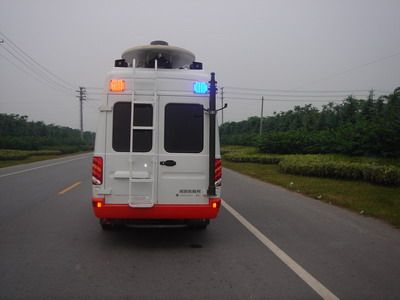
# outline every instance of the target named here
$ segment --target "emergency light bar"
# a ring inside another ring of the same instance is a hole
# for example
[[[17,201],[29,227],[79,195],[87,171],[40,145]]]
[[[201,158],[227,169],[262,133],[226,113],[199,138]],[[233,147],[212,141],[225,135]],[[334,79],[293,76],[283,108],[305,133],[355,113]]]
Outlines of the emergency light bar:
[[[112,92],[121,92],[125,91],[125,80],[121,79],[113,79],[109,81],[109,90]]]
[[[194,82],[193,85],[193,92],[196,94],[207,94],[208,92],[208,86],[206,82]]]

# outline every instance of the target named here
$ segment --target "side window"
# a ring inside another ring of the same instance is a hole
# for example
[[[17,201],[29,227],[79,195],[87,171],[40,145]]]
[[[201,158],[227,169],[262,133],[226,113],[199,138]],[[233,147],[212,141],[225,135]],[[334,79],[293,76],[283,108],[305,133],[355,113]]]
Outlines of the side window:
[[[203,106],[199,104],[190,104],[170,103],[165,106],[165,118],[164,141],[164,147],[167,152],[172,153],[198,153],[202,152],[203,148],[204,124],[204,115]]]
[[[135,129],[133,129],[133,152],[149,152],[152,148],[152,137],[153,129],[142,129],[139,127],[149,127],[153,126],[153,106],[150,104],[135,104],[134,109],[134,122]],[[130,131],[132,127],[130,123],[131,119],[131,102],[118,102],[114,105],[113,112],[113,127],[112,146],[115,151],[120,152],[130,152]]]

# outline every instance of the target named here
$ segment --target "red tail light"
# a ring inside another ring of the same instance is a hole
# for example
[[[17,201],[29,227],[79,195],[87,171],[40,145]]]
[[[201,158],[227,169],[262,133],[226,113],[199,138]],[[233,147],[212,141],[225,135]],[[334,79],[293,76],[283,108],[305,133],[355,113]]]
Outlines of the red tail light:
[[[222,164],[221,159],[215,159],[215,178],[214,176],[216,187],[221,186],[222,167]]]
[[[103,182],[103,158],[99,156],[95,156],[93,157],[92,172],[92,184],[97,185],[101,185]]]

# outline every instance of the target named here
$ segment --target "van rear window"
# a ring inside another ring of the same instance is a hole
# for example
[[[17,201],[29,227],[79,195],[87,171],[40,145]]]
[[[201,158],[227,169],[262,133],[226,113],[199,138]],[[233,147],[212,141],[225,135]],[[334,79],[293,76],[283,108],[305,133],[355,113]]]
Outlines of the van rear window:
[[[199,104],[168,103],[165,108],[164,149],[170,153],[198,153],[202,152],[203,148],[204,124],[204,115],[203,106]]]
[[[134,109],[134,126],[139,128],[133,130],[133,152],[149,152],[152,148],[152,136],[153,130],[149,129],[139,129],[144,126],[149,127],[153,126],[153,106],[150,104],[135,104]],[[113,112],[113,129],[112,146],[115,151],[120,152],[130,152],[130,140],[131,102],[119,102],[114,105]]]

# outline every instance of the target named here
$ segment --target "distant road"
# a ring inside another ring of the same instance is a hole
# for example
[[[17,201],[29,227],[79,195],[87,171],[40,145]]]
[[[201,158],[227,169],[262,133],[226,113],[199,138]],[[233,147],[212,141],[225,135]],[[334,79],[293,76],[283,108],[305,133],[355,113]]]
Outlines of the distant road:
[[[371,218],[367,218],[225,169],[223,174],[224,198],[226,203],[219,217],[204,231],[195,231],[185,228],[131,228],[115,232],[103,232],[91,210],[91,155],[86,154],[77,156],[0,169],[0,299],[216,299],[400,299],[400,231]]]

